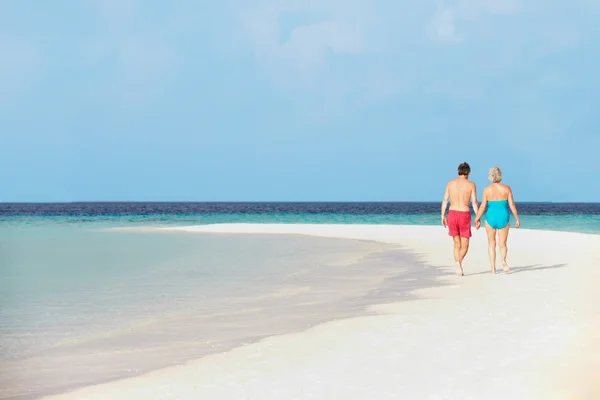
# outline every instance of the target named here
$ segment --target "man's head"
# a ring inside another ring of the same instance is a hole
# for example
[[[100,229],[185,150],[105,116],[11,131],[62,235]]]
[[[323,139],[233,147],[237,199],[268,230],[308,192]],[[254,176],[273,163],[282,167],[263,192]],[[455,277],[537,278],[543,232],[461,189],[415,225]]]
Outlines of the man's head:
[[[468,177],[471,171],[469,164],[466,162],[462,162],[458,167],[458,175]]]

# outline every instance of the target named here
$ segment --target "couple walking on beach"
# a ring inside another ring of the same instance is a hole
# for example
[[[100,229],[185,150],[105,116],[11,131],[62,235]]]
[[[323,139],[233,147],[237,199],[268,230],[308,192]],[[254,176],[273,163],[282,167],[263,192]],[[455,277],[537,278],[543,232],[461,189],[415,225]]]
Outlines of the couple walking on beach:
[[[454,239],[454,258],[456,262],[456,273],[460,276],[464,276],[462,263],[468,251],[471,234],[471,219],[470,204],[471,202],[475,213],[474,227],[478,230],[481,225],[480,219],[487,208],[484,226],[486,230],[488,241],[488,252],[492,274],[496,274],[496,243],[498,242],[503,269],[506,274],[510,272],[506,259],[507,255],[507,241],[509,229],[509,207],[516,219],[515,228],[519,228],[520,223],[511,187],[501,182],[503,173],[497,166],[490,168],[488,178],[492,183],[483,190],[481,206],[477,201],[476,184],[468,179],[471,171],[469,164],[465,162],[458,166],[458,178],[449,181],[446,187],[441,212],[442,225],[448,228],[449,235]],[[450,207],[446,217],[446,211],[449,201]]]

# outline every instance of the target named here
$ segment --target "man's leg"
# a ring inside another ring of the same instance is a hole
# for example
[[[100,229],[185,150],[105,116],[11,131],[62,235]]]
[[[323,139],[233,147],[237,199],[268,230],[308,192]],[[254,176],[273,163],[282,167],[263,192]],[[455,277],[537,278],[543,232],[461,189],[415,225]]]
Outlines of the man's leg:
[[[450,210],[448,214],[447,223],[448,221],[449,234],[453,239],[454,248],[453,251],[454,255],[454,259],[456,263],[456,271],[457,275],[462,276],[463,274],[462,266],[460,262],[461,240],[460,235],[459,222],[458,218],[457,213],[452,210]]]
[[[459,262],[460,263],[462,267],[462,263],[468,251],[469,247],[470,238],[466,237],[461,237],[460,240]]]
[[[461,254],[462,248],[461,249],[462,244],[461,237],[459,236],[453,236],[454,246],[454,258],[456,263],[457,269],[456,271],[457,275],[461,276],[463,275],[462,262]]]
[[[459,236],[453,236],[454,248],[454,258],[455,262],[459,262],[460,258],[461,241]]]
[[[464,259],[468,251],[469,247],[470,238],[472,234],[470,229],[471,223],[471,215],[469,212],[461,213],[460,226],[460,239],[459,257],[458,262],[460,265],[461,275],[463,274],[463,270],[462,265]]]

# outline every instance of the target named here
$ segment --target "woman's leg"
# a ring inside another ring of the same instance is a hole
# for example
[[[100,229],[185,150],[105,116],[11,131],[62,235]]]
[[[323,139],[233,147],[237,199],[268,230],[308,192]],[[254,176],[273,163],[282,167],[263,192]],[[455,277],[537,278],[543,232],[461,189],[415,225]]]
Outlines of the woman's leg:
[[[498,234],[500,253],[504,272],[509,272],[508,266],[506,262],[507,252],[507,241],[509,230],[510,223],[503,228],[498,230]]]
[[[496,269],[495,265],[496,261],[496,230],[489,225],[486,220],[484,225],[485,227],[488,239],[488,252],[491,268],[491,273],[496,274]]]

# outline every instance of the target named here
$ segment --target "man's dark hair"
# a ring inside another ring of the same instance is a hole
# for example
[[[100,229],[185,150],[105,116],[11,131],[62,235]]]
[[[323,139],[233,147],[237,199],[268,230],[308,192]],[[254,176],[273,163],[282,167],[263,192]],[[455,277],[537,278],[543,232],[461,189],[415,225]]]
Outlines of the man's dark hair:
[[[458,175],[461,176],[467,176],[470,174],[471,170],[469,164],[466,162],[462,162],[458,167]]]

